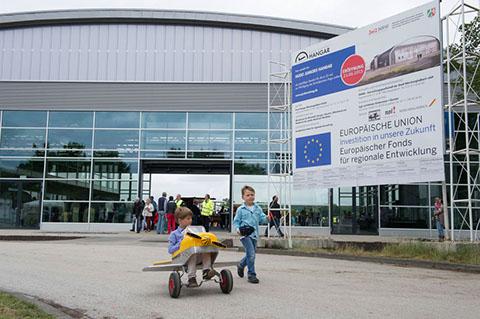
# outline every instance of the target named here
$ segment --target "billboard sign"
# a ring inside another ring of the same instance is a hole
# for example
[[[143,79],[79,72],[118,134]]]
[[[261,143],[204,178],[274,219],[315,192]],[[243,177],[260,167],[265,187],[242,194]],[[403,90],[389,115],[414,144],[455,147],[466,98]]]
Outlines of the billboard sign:
[[[442,95],[442,82],[439,4],[435,1],[371,25],[314,45],[295,54],[292,69],[294,183],[297,188],[318,187],[333,187],[409,183],[444,180],[443,155],[444,151]]]

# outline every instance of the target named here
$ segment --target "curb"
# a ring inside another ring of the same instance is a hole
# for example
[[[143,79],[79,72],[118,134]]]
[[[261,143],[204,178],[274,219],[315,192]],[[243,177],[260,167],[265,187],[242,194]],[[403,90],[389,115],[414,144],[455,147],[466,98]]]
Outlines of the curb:
[[[334,259],[352,261],[370,262],[384,264],[407,267],[412,267],[443,270],[460,272],[480,274],[480,265],[473,265],[459,264],[444,262],[436,262],[423,260],[407,259],[370,256],[360,256],[341,254],[335,254],[316,252],[305,252],[276,249],[257,248],[257,253],[261,254],[265,254],[287,256],[309,257],[320,258]],[[239,251],[244,251],[240,247]]]
[[[41,310],[57,319],[89,319],[89,317],[85,315],[85,311],[77,309],[73,309],[62,306],[51,301],[46,300],[29,295],[10,291],[2,289],[0,291],[4,292],[13,296],[25,302],[32,304],[36,306]]]
[[[0,235],[0,241],[51,241],[66,240],[70,240],[86,238],[85,236],[59,236],[51,235],[53,236],[47,235]]]

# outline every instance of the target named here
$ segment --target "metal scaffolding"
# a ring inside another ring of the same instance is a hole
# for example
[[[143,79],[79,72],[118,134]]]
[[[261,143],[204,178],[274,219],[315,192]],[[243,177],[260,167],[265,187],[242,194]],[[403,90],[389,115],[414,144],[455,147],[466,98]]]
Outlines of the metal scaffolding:
[[[474,89],[474,79],[480,77],[480,49],[473,38],[479,36],[474,32],[464,32],[467,22],[479,17],[479,9],[461,0],[442,18],[445,54],[444,59],[445,80],[447,88],[446,102],[444,108],[448,115],[448,126],[446,152],[449,162],[448,178],[449,182],[450,218],[450,234],[452,240],[466,238],[466,232],[470,241],[480,240],[479,228],[480,224],[480,149],[479,145],[480,135],[480,99],[479,92]]]
[[[268,79],[268,129],[267,164],[268,176],[267,193],[270,201],[274,195],[279,197],[279,201],[281,217],[279,226],[283,233],[283,237],[288,243],[288,247],[292,248],[291,215],[292,189],[292,150],[291,95],[291,91],[290,66],[283,63],[270,61],[268,67],[269,76]],[[267,232],[269,238],[272,232],[269,224]],[[268,211],[272,211],[269,206]],[[274,224],[278,221],[273,220]]]

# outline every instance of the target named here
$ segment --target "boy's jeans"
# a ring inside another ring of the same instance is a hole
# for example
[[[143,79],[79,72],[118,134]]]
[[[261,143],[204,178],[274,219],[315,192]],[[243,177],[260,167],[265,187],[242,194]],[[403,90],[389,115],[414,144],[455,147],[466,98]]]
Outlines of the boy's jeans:
[[[165,212],[161,211],[158,213],[159,215],[157,226],[157,234],[163,234],[164,232],[166,222],[165,219]]]
[[[439,238],[443,238],[444,236],[444,226],[439,222],[441,221],[437,219],[436,222],[436,226],[438,233]]]
[[[248,236],[247,236],[240,239],[245,249],[245,253],[246,253],[245,257],[241,259],[239,266],[244,269],[246,265],[248,269],[248,277],[254,277],[256,276],[255,269],[255,260],[256,248],[257,240],[252,238]]]

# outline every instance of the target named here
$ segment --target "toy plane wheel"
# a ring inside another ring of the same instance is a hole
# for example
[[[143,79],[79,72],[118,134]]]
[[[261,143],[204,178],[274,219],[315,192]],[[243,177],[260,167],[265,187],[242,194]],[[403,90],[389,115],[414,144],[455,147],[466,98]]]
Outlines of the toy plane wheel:
[[[169,293],[172,298],[178,298],[180,294],[181,288],[181,282],[180,275],[177,273],[179,272],[172,272],[170,275],[169,279],[168,286]]]
[[[233,277],[231,271],[227,269],[223,269],[220,273],[220,287],[223,293],[225,294],[229,294],[231,291],[233,287]]]

